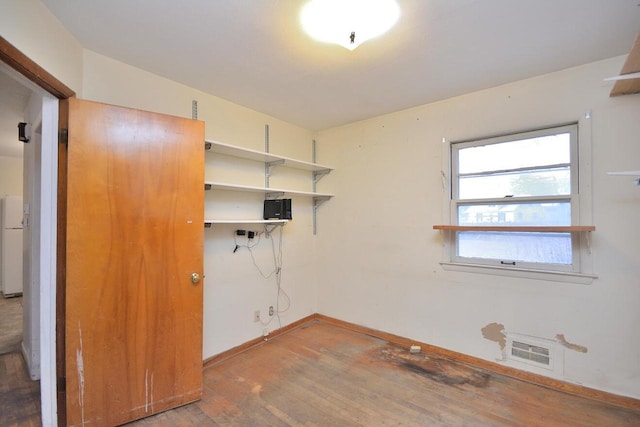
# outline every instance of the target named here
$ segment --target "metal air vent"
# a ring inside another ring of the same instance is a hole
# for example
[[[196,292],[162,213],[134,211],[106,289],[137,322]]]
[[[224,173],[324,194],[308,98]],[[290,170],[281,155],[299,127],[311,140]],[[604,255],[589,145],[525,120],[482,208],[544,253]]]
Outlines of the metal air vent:
[[[543,365],[550,366],[550,349],[543,347],[513,340],[511,348],[511,355],[512,357],[534,362]]]

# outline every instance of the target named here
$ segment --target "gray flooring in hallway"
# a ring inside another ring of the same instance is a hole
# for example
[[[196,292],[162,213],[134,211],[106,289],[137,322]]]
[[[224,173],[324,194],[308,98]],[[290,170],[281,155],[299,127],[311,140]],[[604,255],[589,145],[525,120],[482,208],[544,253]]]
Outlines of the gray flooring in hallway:
[[[0,295],[0,354],[4,354],[16,351],[20,351],[21,342],[23,336],[22,332],[23,326],[23,314],[22,297],[5,298]]]

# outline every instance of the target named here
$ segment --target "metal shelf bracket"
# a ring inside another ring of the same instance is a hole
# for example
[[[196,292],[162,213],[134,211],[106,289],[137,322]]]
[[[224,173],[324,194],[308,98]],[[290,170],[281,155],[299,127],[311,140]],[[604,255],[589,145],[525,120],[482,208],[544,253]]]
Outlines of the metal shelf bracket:
[[[279,227],[283,227],[284,225],[284,223],[280,224],[265,224],[265,234],[268,236],[270,236],[273,231]]]
[[[330,198],[324,197],[313,197],[313,209],[312,213],[313,225],[313,234],[316,235],[317,233],[317,211],[320,205],[322,205],[325,201],[329,199]]]
[[[313,174],[313,181],[314,185],[321,179],[325,176],[329,174],[332,171],[329,169],[322,169],[324,170],[314,171]],[[315,192],[315,187],[314,190]]]

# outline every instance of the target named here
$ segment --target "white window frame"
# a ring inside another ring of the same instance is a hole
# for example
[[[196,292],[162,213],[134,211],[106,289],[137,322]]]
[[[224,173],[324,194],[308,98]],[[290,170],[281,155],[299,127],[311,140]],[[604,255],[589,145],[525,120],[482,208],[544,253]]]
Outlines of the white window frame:
[[[571,225],[591,225],[591,130],[590,116],[588,112],[581,121],[494,136],[449,142],[443,137],[443,171],[443,175],[446,179],[443,193],[446,200],[444,216],[448,218],[448,223],[457,225],[457,216],[458,206],[475,203],[509,203],[527,201],[537,202],[547,200],[567,200],[571,205]],[[554,196],[504,199],[458,200],[457,195],[457,149],[517,140],[558,133],[566,131],[571,132],[571,194],[564,196]],[[564,265],[518,262],[513,266],[500,264],[501,260],[468,258],[456,256],[457,231],[444,231],[443,235],[444,249],[442,265],[445,269],[450,270],[540,279],[589,284],[596,276],[592,273],[591,239],[590,232],[580,232],[572,233],[572,261],[570,265]]]

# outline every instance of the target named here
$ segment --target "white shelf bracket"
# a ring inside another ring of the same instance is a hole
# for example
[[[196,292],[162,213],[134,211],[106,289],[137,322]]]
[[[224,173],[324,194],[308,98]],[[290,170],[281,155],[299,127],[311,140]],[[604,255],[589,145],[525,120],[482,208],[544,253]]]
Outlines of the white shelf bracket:
[[[271,173],[271,168],[274,167],[282,165],[286,162],[285,161],[284,159],[279,159],[281,160],[277,160],[269,162],[265,162],[266,168],[267,173],[270,175]]]
[[[312,214],[313,222],[313,234],[316,235],[317,233],[317,210],[321,204],[325,202],[325,201],[329,199],[325,197],[314,197],[313,200],[313,210]]]
[[[283,165],[285,162],[284,158],[279,160],[277,160],[269,162],[265,162],[265,187],[269,189],[270,183],[270,177],[272,173],[272,168],[281,165]]]
[[[314,186],[313,191],[316,191],[315,186],[316,183],[325,176],[329,174],[332,171],[329,169],[324,169],[322,170],[314,171],[313,174],[313,182]]]
[[[269,237],[273,231],[279,227],[283,227],[284,225],[284,223],[280,223],[282,224],[265,224],[265,233],[267,237]]]

